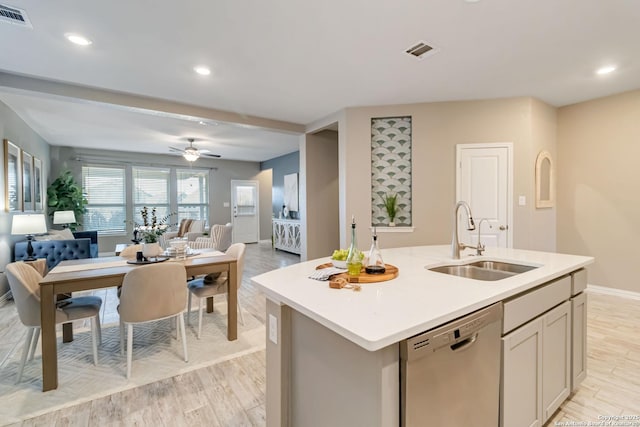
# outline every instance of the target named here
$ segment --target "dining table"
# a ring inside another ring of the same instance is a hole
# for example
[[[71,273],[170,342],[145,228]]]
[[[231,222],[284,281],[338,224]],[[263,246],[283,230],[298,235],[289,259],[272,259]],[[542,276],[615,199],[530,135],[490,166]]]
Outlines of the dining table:
[[[58,385],[58,373],[57,344],[55,315],[56,311],[56,295],[74,292],[121,286],[126,273],[145,264],[132,264],[130,260],[119,257],[101,257],[87,259],[63,261],[54,267],[40,282],[42,349],[42,392],[56,389]],[[227,340],[232,341],[237,339],[237,294],[238,284],[237,259],[220,251],[196,251],[184,260],[159,258],[155,261],[180,262],[185,266],[186,278],[218,272],[228,272],[227,320]],[[213,300],[207,299],[207,311],[213,311]]]

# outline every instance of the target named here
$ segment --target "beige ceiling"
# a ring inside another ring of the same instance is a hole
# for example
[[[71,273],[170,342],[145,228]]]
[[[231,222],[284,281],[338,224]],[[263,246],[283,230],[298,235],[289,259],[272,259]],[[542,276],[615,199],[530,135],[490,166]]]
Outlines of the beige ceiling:
[[[110,91],[195,107],[203,115],[174,115],[171,107],[156,115],[152,109],[128,108],[122,103],[113,108],[107,95],[95,102],[80,101],[63,93],[55,95],[38,93],[37,86],[16,88],[0,79],[0,98],[54,145],[108,146],[118,149],[145,151],[151,146],[163,151],[191,136],[204,139],[202,146],[227,158],[263,160],[297,150],[298,134],[304,125],[346,107],[519,96],[534,96],[556,107],[640,87],[640,2],[633,0],[482,0],[473,4],[462,0],[406,0],[398,2],[375,0],[326,0],[322,1],[258,0],[168,2],[164,0],[114,0],[102,2],[71,0],[0,0],[0,2],[25,10],[34,28],[0,23],[0,71],[12,75]],[[420,39],[434,46],[438,52],[420,61],[403,52]],[[66,42],[64,33],[80,32],[94,41],[85,49]],[[614,63],[619,69],[606,77],[594,75],[595,68]],[[216,118],[221,111],[230,113],[214,124],[196,126],[199,117]],[[211,66],[212,74],[207,77],[195,75],[193,67],[200,64]]]

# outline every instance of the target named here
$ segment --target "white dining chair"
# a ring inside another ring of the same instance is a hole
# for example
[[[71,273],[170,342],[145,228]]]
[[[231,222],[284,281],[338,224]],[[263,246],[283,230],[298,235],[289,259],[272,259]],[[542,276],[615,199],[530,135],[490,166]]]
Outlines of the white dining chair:
[[[31,266],[21,261],[8,264],[6,268],[6,273],[20,320],[28,329],[16,382],[20,382],[28,356],[32,361],[38,342],[41,328],[40,301],[40,294],[39,283],[43,277]],[[102,298],[94,296],[84,296],[80,297],[68,298],[57,302],[55,324],[67,323],[87,318],[91,318],[92,344],[94,365],[98,365],[98,355],[97,346],[101,339],[100,319],[99,314],[102,303]]]
[[[125,326],[126,326],[127,348],[126,352],[127,360],[127,378],[131,377],[133,342],[133,325],[170,318],[176,318],[183,346],[184,361],[188,362],[187,346],[183,314],[185,312],[187,296],[185,292],[186,276],[186,269],[181,263],[166,262],[162,263],[152,264],[137,267],[126,274],[123,280],[120,297],[120,304],[118,308],[120,319],[120,337],[121,353],[124,347]]]
[[[188,324],[190,324],[192,295],[196,296],[199,300],[198,311],[198,327],[197,338],[200,339],[202,330],[203,310],[203,301],[207,298],[226,293],[228,292],[228,277],[226,272],[220,275],[209,283],[207,276],[199,277],[188,282],[189,295],[187,312]],[[245,247],[245,243],[235,243],[227,249],[225,253],[237,259],[237,287],[240,288],[242,281],[244,263]],[[237,308],[239,313],[241,324],[244,325],[244,320],[240,303],[238,298]]]

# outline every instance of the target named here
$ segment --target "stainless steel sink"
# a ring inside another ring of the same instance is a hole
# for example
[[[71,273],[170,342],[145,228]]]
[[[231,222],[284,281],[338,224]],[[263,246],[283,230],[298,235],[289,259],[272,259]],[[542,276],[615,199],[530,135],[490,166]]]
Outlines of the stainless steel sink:
[[[508,263],[496,261],[477,261],[468,264],[458,265],[447,265],[429,268],[430,271],[478,280],[489,281],[496,281],[529,271],[538,267],[525,265]]]

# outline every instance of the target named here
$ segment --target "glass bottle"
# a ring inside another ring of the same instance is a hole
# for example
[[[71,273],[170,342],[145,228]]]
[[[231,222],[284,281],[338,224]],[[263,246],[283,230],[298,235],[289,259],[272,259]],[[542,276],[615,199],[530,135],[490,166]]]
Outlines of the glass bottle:
[[[371,274],[382,274],[386,271],[384,262],[382,258],[380,250],[378,246],[377,235],[375,227],[374,227],[373,231],[371,247],[369,252],[369,256],[365,268],[366,273]]]
[[[352,220],[351,243],[347,257],[346,264],[347,262],[348,276],[358,277],[362,268],[362,262],[363,254],[358,249],[356,237],[356,227],[355,218],[356,217],[352,216]]]

